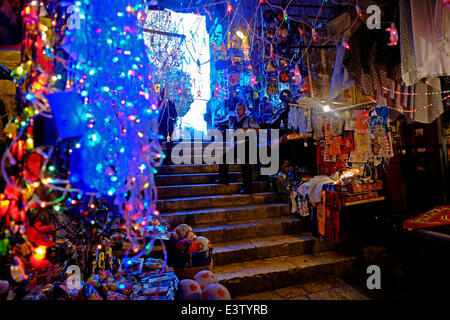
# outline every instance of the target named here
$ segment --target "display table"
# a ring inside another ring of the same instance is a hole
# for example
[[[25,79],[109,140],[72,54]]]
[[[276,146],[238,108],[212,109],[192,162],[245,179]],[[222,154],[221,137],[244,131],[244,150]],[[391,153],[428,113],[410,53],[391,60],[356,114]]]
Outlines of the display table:
[[[374,202],[383,201],[386,199],[384,198],[386,197],[382,196],[380,197],[379,197],[371,199],[356,201],[352,202],[348,202],[343,205],[345,207],[357,205],[366,204]]]
[[[379,196],[379,197],[357,201],[344,203],[340,215],[340,238],[342,242],[351,246],[362,241],[364,242],[377,243],[383,240],[384,230],[386,226],[385,222],[389,213],[386,209],[384,196]]]

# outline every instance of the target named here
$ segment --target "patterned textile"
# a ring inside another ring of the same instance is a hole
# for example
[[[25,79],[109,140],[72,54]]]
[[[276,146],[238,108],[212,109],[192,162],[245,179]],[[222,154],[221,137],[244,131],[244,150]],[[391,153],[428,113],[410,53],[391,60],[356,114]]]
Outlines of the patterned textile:
[[[417,81],[416,58],[415,59],[414,44],[413,33],[411,15],[410,0],[400,0],[399,6],[400,12],[400,28],[399,33],[400,37],[401,61],[401,66],[402,78],[406,86],[410,86],[414,85]]]
[[[404,229],[416,229],[421,228],[434,227],[444,225],[450,225],[450,206],[446,205],[442,205],[434,208],[418,216],[408,220],[404,221],[403,226]]]

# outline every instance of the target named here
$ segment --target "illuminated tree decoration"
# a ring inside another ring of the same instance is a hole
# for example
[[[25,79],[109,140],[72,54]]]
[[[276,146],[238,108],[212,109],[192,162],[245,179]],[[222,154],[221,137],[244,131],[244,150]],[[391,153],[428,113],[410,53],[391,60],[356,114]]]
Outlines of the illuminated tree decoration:
[[[140,10],[141,0],[83,0],[78,2],[80,11],[80,28],[72,31],[71,55],[76,58],[72,70],[74,77],[73,89],[84,98],[83,134],[79,141],[79,146],[72,154],[72,159],[80,160],[78,175],[71,171],[70,183],[76,183],[82,181],[85,185],[103,195],[115,197],[115,203],[124,215],[129,237],[131,237],[131,229],[144,222],[149,222],[155,205],[154,173],[161,160],[161,150],[157,140],[158,124],[158,99],[151,79],[154,71],[150,64],[142,33],[137,24],[137,20],[145,14]]]

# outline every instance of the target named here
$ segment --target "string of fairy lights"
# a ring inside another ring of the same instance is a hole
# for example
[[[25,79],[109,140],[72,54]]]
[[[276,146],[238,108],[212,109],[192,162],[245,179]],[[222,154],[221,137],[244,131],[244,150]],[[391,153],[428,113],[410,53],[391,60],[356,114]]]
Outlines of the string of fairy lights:
[[[372,102],[376,104],[381,107],[386,107],[392,110],[399,111],[397,112],[412,113],[417,112],[417,111],[429,109],[431,107],[446,100],[450,98],[450,95],[448,95],[431,103],[420,106],[414,106],[411,108],[398,107],[394,107],[387,105],[385,105],[377,101],[372,98],[370,98]],[[419,94],[417,95],[421,95],[423,94]]]

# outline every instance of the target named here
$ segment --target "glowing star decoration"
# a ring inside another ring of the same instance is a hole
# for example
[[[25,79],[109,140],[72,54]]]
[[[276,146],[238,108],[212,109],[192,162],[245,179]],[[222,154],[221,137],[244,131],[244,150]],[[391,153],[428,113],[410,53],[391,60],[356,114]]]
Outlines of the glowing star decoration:
[[[392,23],[390,28],[386,28],[385,30],[390,33],[390,38],[389,36],[390,42],[389,44],[388,42],[388,46],[393,46],[397,45],[398,39],[398,33],[394,23]]]

